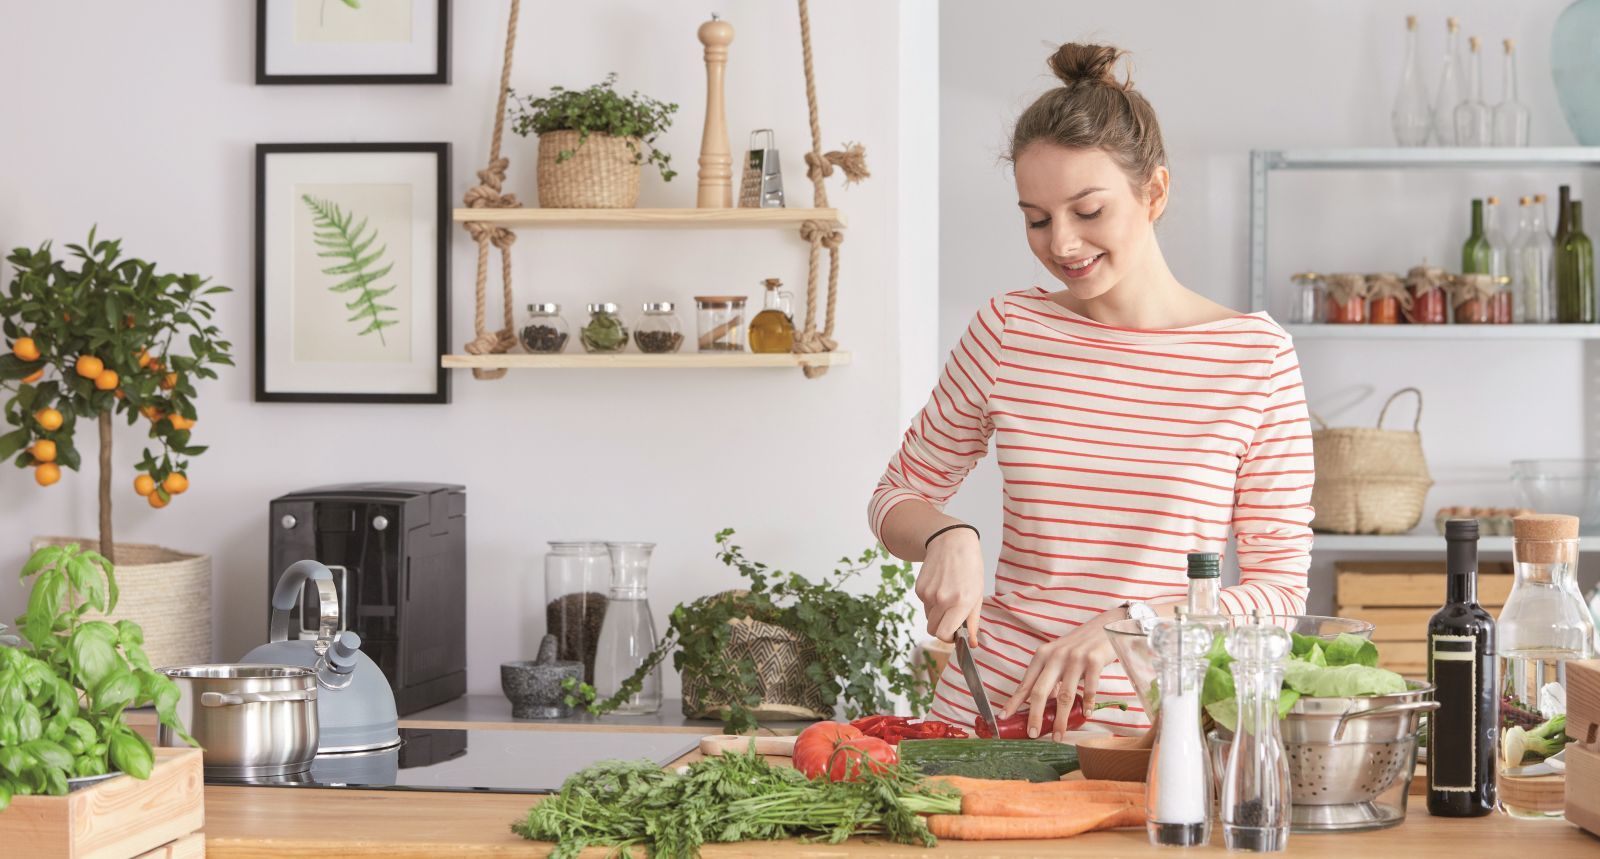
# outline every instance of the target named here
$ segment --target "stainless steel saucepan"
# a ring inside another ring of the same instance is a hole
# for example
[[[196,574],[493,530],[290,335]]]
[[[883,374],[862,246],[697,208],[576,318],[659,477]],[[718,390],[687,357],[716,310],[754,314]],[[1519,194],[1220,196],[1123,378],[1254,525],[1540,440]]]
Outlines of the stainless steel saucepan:
[[[179,721],[204,749],[204,771],[208,776],[230,778],[288,775],[308,771],[317,751],[319,736],[316,672],[310,668],[283,665],[215,664],[161,669],[161,673],[172,679],[182,693],[177,709]],[[184,745],[169,727],[161,726],[157,740],[164,746]]]

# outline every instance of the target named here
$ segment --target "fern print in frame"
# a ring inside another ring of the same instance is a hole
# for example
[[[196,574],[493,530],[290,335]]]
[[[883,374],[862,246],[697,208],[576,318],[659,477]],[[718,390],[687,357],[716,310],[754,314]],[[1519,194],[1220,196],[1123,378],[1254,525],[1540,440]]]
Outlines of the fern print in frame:
[[[398,320],[382,318],[385,312],[398,312],[398,307],[379,303],[378,299],[394,291],[395,285],[374,288],[375,282],[389,274],[393,268],[392,261],[373,271],[369,267],[381,264],[388,245],[380,245],[377,251],[366,254],[378,238],[376,228],[369,229],[366,217],[352,229],[354,213],[344,211],[334,202],[304,194],[301,199],[316,214],[314,243],[323,249],[317,252],[318,257],[347,260],[342,264],[322,269],[322,273],[346,278],[328,287],[334,293],[354,293],[355,299],[345,304],[346,309],[356,312],[346,320],[360,327],[359,336],[377,333],[380,343],[387,344],[382,332],[384,328],[399,325]]]

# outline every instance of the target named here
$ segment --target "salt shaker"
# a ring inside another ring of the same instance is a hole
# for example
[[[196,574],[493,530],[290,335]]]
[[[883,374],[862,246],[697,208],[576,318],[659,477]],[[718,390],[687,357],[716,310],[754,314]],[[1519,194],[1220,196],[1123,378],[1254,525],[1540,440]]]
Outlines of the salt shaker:
[[[1263,623],[1259,612],[1254,612],[1250,621],[1235,628],[1226,639],[1226,649],[1232,659],[1230,667],[1234,680],[1236,701],[1236,723],[1222,788],[1220,815],[1227,849],[1255,852],[1285,851],[1290,829],[1291,785],[1287,758],[1279,726],[1278,700],[1292,641],[1287,631],[1275,624]]]
[[[1190,620],[1181,606],[1175,619],[1158,621],[1149,635],[1159,679],[1159,722],[1149,765],[1146,796],[1147,830],[1151,843],[1158,846],[1204,846],[1210,839],[1211,777],[1201,724],[1200,699],[1213,632],[1204,625]]]

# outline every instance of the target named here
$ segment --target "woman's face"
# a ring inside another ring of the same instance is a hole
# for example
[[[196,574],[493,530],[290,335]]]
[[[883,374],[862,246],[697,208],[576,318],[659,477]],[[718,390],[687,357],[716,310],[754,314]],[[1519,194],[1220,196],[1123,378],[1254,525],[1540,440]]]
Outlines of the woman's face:
[[[1035,256],[1067,289],[1076,300],[1098,298],[1146,263],[1154,241],[1153,224],[1166,206],[1168,175],[1164,167],[1159,168],[1146,189],[1134,189],[1126,173],[1101,149],[1072,149],[1048,143],[1033,143],[1013,159],[1020,206],[1030,247]]]

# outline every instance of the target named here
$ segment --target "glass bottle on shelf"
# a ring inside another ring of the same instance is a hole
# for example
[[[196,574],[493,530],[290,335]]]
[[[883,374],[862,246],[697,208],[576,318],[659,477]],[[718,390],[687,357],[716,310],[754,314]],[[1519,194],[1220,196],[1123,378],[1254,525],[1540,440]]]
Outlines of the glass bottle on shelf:
[[[1454,114],[1457,144],[1463,146],[1487,146],[1491,144],[1493,111],[1483,100],[1482,83],[1481,40],[1474,35],[1468,39],[1470,50],[1467,66],[1467,95],[1465,100],[1457,105]]]
[[[1471,231],[1463,245],[1461,270],[1461,274],[1483,274],[1492,276],[1491,265],[1491,248],[1484,229],[1484,207],[1482,199],[1472,199],[1471,204]]]
[[[1554,250],[1554,267],[1557,298],[1558,321],[1564,323],[1594,323],[1596,319],[1596,298],[1594,292],[1593,252],[1591,243],[1581,230],[1581,203],[1570,199],[1570,187],[1563,185],[1561,189],[1561,218],[1557,228],[1557,238]]]
[[[527,305],[529,315],[527,323],[519,332],[519,339],[524,349],[529,353],[542,354],[562,352],[569,338],[570,328],[560,313],[560,305],[552,303],[535,303]],[[566,656],[557,658],[565,660]]]
[[[749,343],[751,351],[757,353],[788,353],[793,351],[795,332],[793,321],[792,293],[780,290],[781,279],[769,278],[763,281],[765,292],[764,309],[754,317],[749,326]]]
[[[612,576],[610,592],[597,650],[594,686],[599,699],[610,698],[622,689],[625,682],[636,673],[656,647],[657,641],[653,619],[647,596],[647,573],[654,542],[608,542]],[[658,662],[643,678],[639,688],[613,711],[623,715],[640,715],[658,712],[662,702],[661,668]]]
[[[1248,622],[1230,631],[1225,644],[1235,688],[1236,722],[1226,766],[1219,806],[1225,845],[1230,851],[1277,852],[1286,849],[1290,826],[1291,786],[1288,758],[1279,727],[1278,700],[1292,642],[1289,633],[1277,624],[1265,623],[1257,611]]]
[[[1595,655],[1595,625],[1576,582],[1579,544],[1579,519],[1573,516],[1535,515],[1513,519],[1514,581],[1498,620],[1501,725],[1498,788],[1499,808],[1517,818],[1562,818],[1565,787],[1564,776],[1558,778],[1541,762],[1562,748],[1545,738],[1562,733],[1552,729],[1551,720],[1566,713],[1566,665],[1569,660],[1590,659]]]
[[[1427,143],[1432,122],[1426,87],[1423,81],[1418,53],[1417,19],[1415,15],[1406,17],[1406,52],[1399,87],[1391,113],[1391,122],[1397,142],[1402,146],[1422,146]]]
[[[1447,20],[1447,41],[1440,75],[1431,108],[1434,139],[1440,146],[1456,146],[1454,119],[1454,108],[1466,97],[1462,84],[1463,75],[1461,69],[1459,19],[1450,16]]]
[[[1490,196],[1485,199],[1483,234],[1489,249],[1489,264],[1487,272],[1497,279],[1508,275],[1508,250],[1510,242],[1502,228],[1498,196]]]
[[[557,637],[557,660],[583,662],[584,680],[592,685],[595,680],[596,650],[608,605],[607,593],[611,571],[609,557],[604,543],[596,541],[551,541],[544,558],[546,613],[546,633]]]
[[[1327,296],[1322,275],[1306,272],[1290,276],[1294,286],[1294,294],[1289,316],[1291,324],[1314,324],[1326,322]]]
[[[1493,146],[1524,147],[1529,146],[1531,120],[1530,109],[1518,99],[1517,79],[1514,50],[1515,46],[1514,39],[1504,39],[1504,51],[1503,94],[1502,101],[1493,109]]]
[[[671,302],[653,302],[643,304],[643,314],[634,325],[634,340],[640,351],[649,354],[675,353],[680,350],[683,340],[682,326],[675,312],[675,305]]]
[[[1534,198],[1522,197],[1519,201],[1519,228],[1511,249],[1510,264],[1511,288],[1515,296],[1515,322],[1540,325],[1553,321],[1548,295],[1550,256],[1550,241],[1541,216],[1542,207],[1535,204]]]

